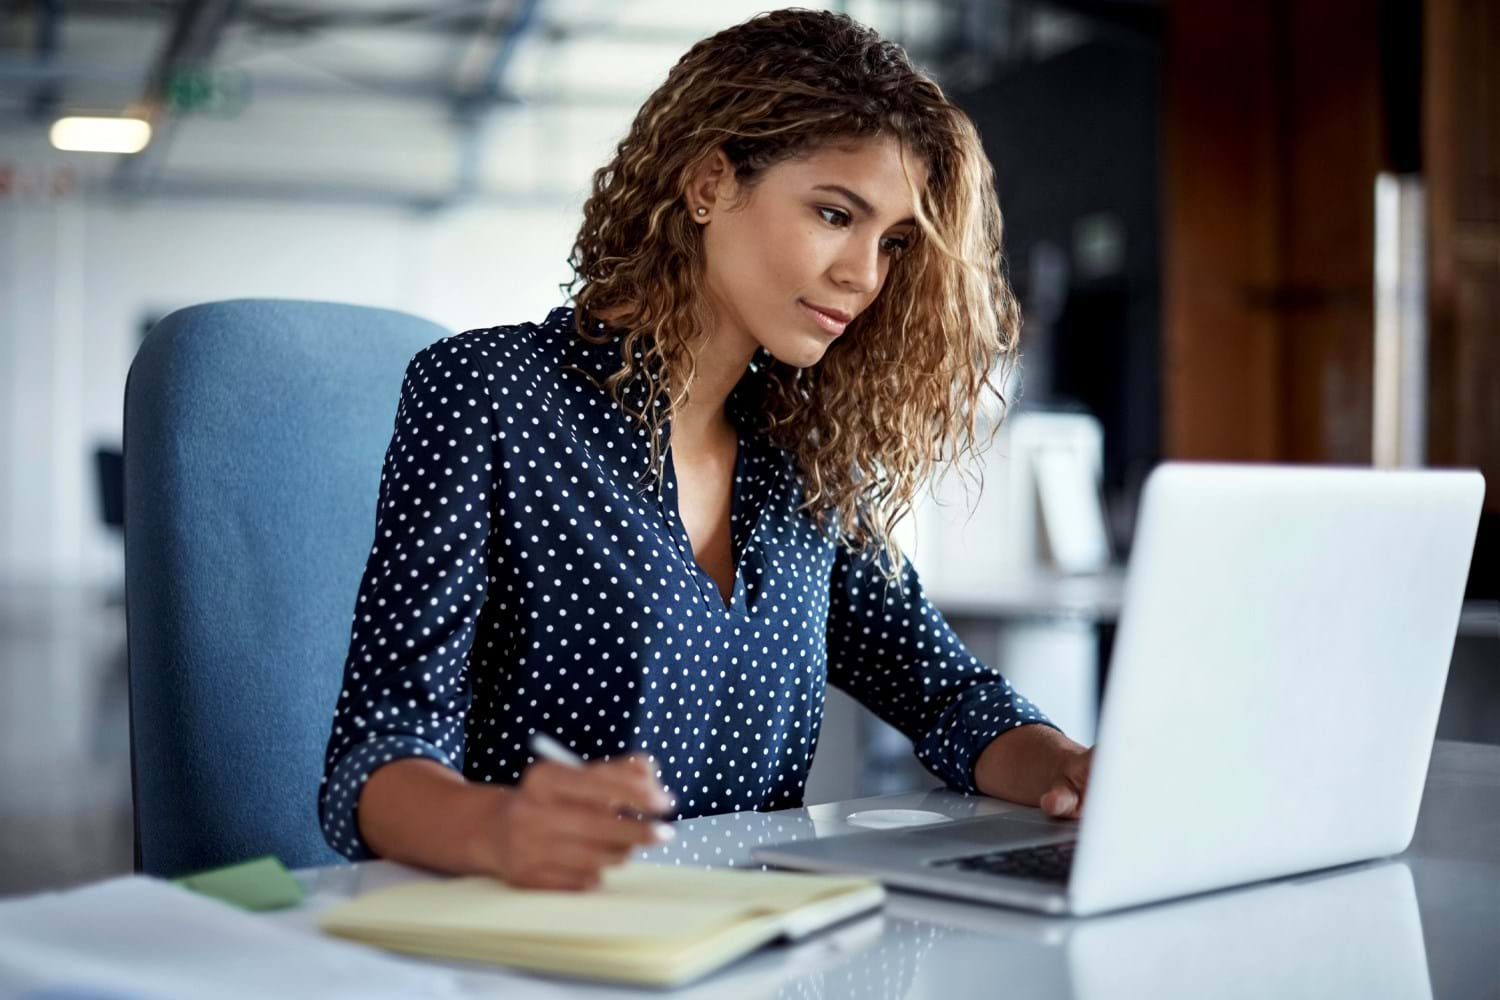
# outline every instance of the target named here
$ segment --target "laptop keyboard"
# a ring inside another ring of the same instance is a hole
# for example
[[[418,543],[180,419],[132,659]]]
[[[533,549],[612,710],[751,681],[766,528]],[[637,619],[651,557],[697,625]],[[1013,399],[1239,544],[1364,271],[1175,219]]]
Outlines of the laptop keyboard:
[[[1008,849],[947,859],[933,863],[935,867],[949,867],[1061,884],[1066,884],[1070,873],[1076,840],[1062,843]]]

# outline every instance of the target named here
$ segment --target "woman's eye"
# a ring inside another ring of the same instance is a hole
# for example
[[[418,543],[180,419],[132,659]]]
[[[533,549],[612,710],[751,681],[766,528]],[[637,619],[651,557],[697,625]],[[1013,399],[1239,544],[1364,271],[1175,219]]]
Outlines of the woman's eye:
[[[817,211],[824,216],[825,220],[840,227],[848,225],[852,218],[847,213],[839,209],[824,207],[819,207]],[[830,219],[827,217],[831,214],[834,218]]]
[[[836,208],[819,206],[817,210],[829,223],[843,229],[852,223],[852,217],[846,211]],[[909,248],[911,241],[904,237],[889,237],[882,241],[882,252],[891,257],[899,256]]]

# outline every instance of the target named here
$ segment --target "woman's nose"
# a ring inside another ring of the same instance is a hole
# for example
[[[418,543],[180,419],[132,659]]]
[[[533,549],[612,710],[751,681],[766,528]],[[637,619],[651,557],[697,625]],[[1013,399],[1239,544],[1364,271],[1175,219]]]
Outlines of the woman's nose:
[[[880,277],[879,241],[850,240],[835,265],[832,276],[842,285],[866,294],[872,292],[878,285]]]

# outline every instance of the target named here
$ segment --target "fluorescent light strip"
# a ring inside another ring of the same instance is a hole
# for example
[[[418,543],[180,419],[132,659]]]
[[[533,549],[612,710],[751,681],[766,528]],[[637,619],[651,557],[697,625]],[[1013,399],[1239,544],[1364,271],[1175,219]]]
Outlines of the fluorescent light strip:
[[[141,119],[70,116],[59,119],[51,127],[49,137],[53,146],[60,150],[70,151],[131,154],[138,152],[150,142],[151,130],[149,123]]]

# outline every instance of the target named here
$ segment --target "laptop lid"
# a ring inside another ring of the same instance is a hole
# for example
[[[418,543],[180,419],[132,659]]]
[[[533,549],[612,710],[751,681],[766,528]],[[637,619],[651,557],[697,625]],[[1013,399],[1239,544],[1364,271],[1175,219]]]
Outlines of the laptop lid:
[[[1401,852],[1413,834],[1459,616],[1484,488],[1483,477],[1472,471],[1403,471],[1334,467],[1165,463],[1150,474],[1144,492],[1069,889],[1071,910],[1083,914]]]

